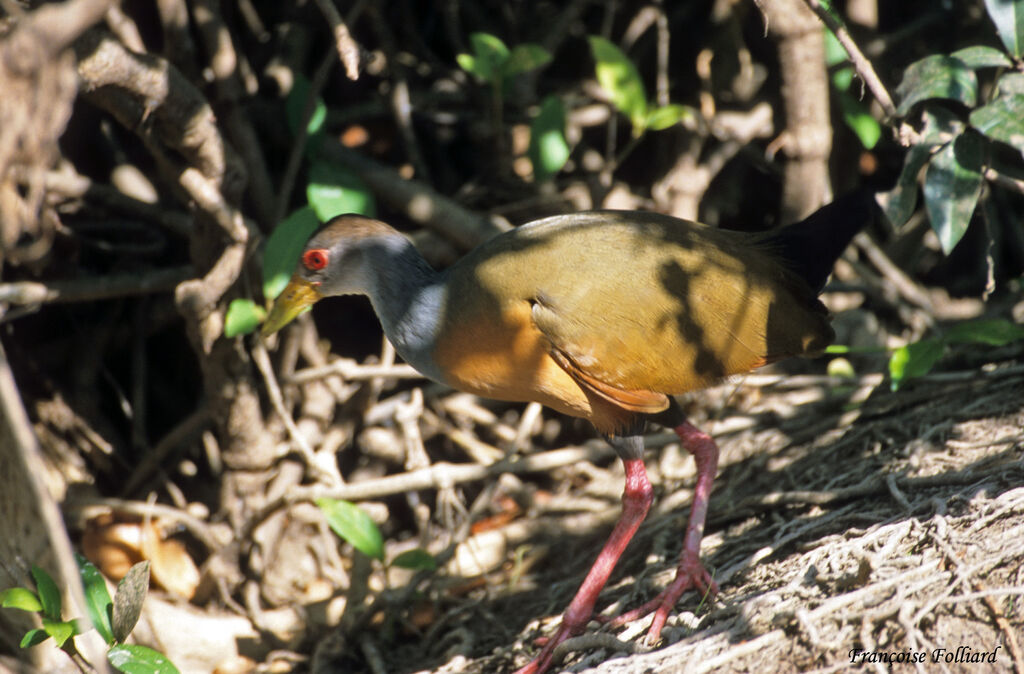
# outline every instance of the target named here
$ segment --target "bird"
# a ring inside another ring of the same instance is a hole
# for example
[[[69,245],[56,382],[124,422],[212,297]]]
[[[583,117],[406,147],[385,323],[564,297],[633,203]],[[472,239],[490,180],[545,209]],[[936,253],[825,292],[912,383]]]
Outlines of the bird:
[[[335,216],[312,235],[301,254],[294,275],[273,304],[260,333],[269,336],[323,296],[366,295],[397,353],[423,376],[462,391],[497,400],[540,403],[563,414],[588,420],[615,450],[623,463],[625,478],[621,516],[562,617],[556,632],[519,674],[540,674],[552,667],[555,647],[586,630],[602,588],[650,509],[654,493],[644,465],[644,431],[651,423],[672,429],[696,462],[696,481],[675,578],[657,597],[611,621],[618,626],[654,613],[646,640],[655,644],[675,604],[688,589],[714,596],[719,588],[700,560],[700,546],[720,452],[713,438],[690,423],[674,396],[700,389],[786,357],[818,355],[834,338],[829,313],[818,298],[835,262],[855,234],[872,220],[877,209],[872,193],[862,190],[833,201],[798,223],[760,233],[731,231],[652,212],[600,210],[556,215],[525,224],[491,238],[442,271],[432,269],[406,236],[382,221],[354,214]]]

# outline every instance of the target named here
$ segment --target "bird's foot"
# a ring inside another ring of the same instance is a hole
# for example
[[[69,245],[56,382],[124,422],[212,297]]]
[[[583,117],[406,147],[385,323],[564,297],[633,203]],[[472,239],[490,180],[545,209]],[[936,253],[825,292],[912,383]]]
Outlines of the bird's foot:
[[[685,555],[678,566],[675,580],[656,597],[637,608],[622,614],[608,621],[611,627],[620,627],[644,617],[653,612],[654,616],[646,638],[646,643],[651,646],[660,640],[662,630],[673,608],[683,593],[690,589],[696,590],[704,597],[716,595],[719,590],[717,584],[695,555]]]

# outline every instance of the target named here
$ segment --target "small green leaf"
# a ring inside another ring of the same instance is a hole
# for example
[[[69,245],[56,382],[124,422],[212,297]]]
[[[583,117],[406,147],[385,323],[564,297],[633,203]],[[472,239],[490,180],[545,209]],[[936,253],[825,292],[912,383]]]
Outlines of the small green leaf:
[[[150,561],[146,560],[133,565],[119,583],[114,598],[111,624],[114,640],[119,643],[124,642],[138,621],[149,586],[150,572]]]
[[[25,633],[19,645],[22,648],[29,648],[39,644],[47,640],[50,636],[44,629],[38,628],[34,628]]]
[[[486,81],[487,79],[481,71],[476,59],[473,55],[465,53],[456,54],[456,61],[461,68],[467,72],[477,77],[482,80]]]
[[[288,128],[293,137],[297,135],[312,87],[310,82],[303,74],[297,74],[292,87],[285,101],[285,115]],[[321,98],[317,96],[313,111],[307,124],[307,134],[312,137],[321,130],[326,118],[327,111],[325,103]]]
[[[849,128],[854,131],[864,148],[869,150],[874,148],[881,136],[881,128],[878,122],[870,113],[867,107],[860,101],[855,98],[847,91],[838,91],[839,104],[843,112],[844,120]]]
[[[541,103],[539,112],[532,122],[528,156],[533,167],[534,179],[539,182],[549,179],[560,171],[570,156],[570,149],[564,133],[566,115],[563,104],[557,96],[548,95]]]
[[[493,35],[480,32],[476,32],[469,35],[473,53],[471,61],[457,57],[460,66],[485,81],[495,84],[499,82],[503,66],[509,58],[509,50],[501,39]],[[470,64],[472,68],[467,68],[465,64]]]
[[[671,104],[654,109],[650,112],[645,123],[645,127],[650,130],[655,131],[666,129],[680,122],[693,114],[691,109],[686,106],[675,104]]]
[[[275,299],[285,287],[296,268],[297,263],[306,243],[320,224],[315,211],[308,205],[293,212],[276,227],[266,242],[263,253],[263,295],[268,300]]]
[[[825,57],[827,67],[832,68],[832,67],[849,60],[849,56],[846,50],[832,31],[828,27],[823,27],[825,42]]]
[[[548,51],[539,45],[530,43],[515,46],[501,68],[502,77],[509,78],[517,74],[540,68],[550,62],[552,57]]]
[[[369,557],[383,561],[384,553],[382,536],[378,527],[366,512],[351,502],[326,498],[321,498],[315,502],[324,514],[330,527],[337,535],[351,544],[355,548]]]
[[[1014,58],[1020,58],[1024,53],[1024,0],[985,0],[985,5],[989,15],[995,25],[1000,38],[1006,48]]]
[[[949,55],[964,62],[969,68],[976,69],[990,67],[1011,67],[1012,63],[1008,57],[1002,52],[994,48],[986,46],[975,46],[959,49]]]
[[[0,607],[17,609],[32,612],[41,612],[43,608],[38,596],[33,592],[25,588],[18,587],[14,587],[0,592]]]
[[[856,372],[851,362],[845,358],[840,357],[830,360],[827,366],[827,374],[832,377],[853,378],[856,376]]]
[[[1024,74],[1016,71],[1004,73],[997,82],[999,95],[1003,95],[1024,94]]]
[[[320,221],[325,222],[340,214],[353,213],[374,217],[376,212],[374,197],[361,178],[348,168],[316,160],[311,166],[309,172],[309,182],[307,186],[307,199]]]
[[[148,647],[132,644],[118,644],[109,649],[107,655],[108,662],[117,670],[126,674],[180,674],[174,664],[163,654]]]
[[[906,115],[915,104],[921,101],[935,98],[956,100],[969,107],[975,106],[977,95],[977,79],[974,72],[963,61],[950,56],[935,54],[913,63],[905,70],[903,79],[896,92],[901,101],[897,111],[901,115]]]
[[[230,339],[236,336],[253,332],[266,317],[266,310],[250,299],[236,298],[230,303],[226,314],[223,331],[225,337]]]
[[[53,638],[58,648],[62,648],[65,642],[75,634],[75,627],[73,622],[67,621],[51,620],[43,617],[42,621],[43,629],[47,634]]]
[[[61,596],[60,591],[53,579],[45,570],[36,565],[32,565],[31,570],[31,574],[36,583],[38,595],[41,603],[44,617],[56,621],[61,620]]]
[[[993,346],[1002,346],[1018,340],[1024,339],[1024,325],[1019,325],[1004,319],[980,319],[960,323],[952,327],[945,333],[944,340],[948,343],[986,344]]]
[[[925,339],[896,349],[890,358],[889,367],[892,390],[897,390],[906,379],[921,376],[927,373],[942,356],[944,352],[944,345],[941,340],[933,339]]]
[[[1010,94],[997,97],[986,105],[976,109],[970,114],[970,122],[973,127],[991,139],[1005,143],[1019,151],[1024,149],[1024,94]]]
[[[606,39],[591,35],[588,39],[596,65],[596,76],[600,85],[609,96],[613,104],[618,110],[629,118],[633,127],[634,135],[642,135],[647,117],[647,104],[644,86],[636,68],[630,59],[615,45]]]
[[[920,144],[909,148],[904,162],[904,166],[896,185],[888,194],[888,200],[885,207],[886,216],[894,226],[899,227],[908,221],[915,209],[919,193],[918,180],[921,170],[927,162],[931,155],[931,146]]]
[[[948,254],[956,245],[966,231],[980,195],[983,179],[981,171],[982,149],[980,138],[971,133],[965,133],[944,147],[932,157],[926,172],[924,188],[925,205],[933,228],[938,236],[944,252]]]
[[[75,555],[83,585],[87,609],[91,622],[108,645],[113,643],[113,636],[111,626],[112,601],[107,588],[105,580],[97,568],[82,555]]]
[[[391,565],[413,570],[435,570],[437,567],[436,559],[425,550],[419,548],[406,551],[400,554],[394,560]]]

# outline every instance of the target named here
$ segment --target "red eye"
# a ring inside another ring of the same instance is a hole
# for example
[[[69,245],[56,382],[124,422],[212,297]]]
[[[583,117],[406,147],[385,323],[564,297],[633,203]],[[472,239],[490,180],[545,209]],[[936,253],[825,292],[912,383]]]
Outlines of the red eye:
[[[328,251],[324,249],[313,249],[305,252],[302,257],[303,266],[312,271],[317,271],[326,267],[328,262]]]

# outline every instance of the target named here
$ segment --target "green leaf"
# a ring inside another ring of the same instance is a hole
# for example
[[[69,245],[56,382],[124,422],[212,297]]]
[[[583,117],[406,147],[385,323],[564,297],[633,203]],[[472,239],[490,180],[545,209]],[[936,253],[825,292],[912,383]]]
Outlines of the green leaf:
[[[406,551],[400,554],[393,560],[392,565],[407,569],[418,570],[435,570],[437,567],[436,559],[425,550],[419,548]]]
[[[44,617],[42,620],[43,630],[55,640],[57,647],[62,648],[65,642],[75,634],[75,626],[73,622],[69,621],[51,620]]]
[[[535,180],[539,182],[545,181],[559,172],[567,161],[571,151],[564,133],[566,116],[563,104],[557,96],[549,95],[542,100],[538,114],[531,123],[531,131],[528,155],[532,165]]]
[[[937,339],[925,339],[896,349],[890,358],[889,367],[892,390],[897,390],[906,379],[921,376],[927,373],[942,356],[945,348],[943,342]]]
[[[33,592],[25,588],[18,587],[14,587],[0,592],[0,607],[17,609],[32,612],[38,612],[42,611],[42,604],[38,596]]]
[[[76,553],[76,559],[83,584],[87,611],[92,624],[96,628],[100,635],[108,645],[113,643],[113,635],[111,627],[111,621],[112,601],[107,588],[105,580],[97,568],[82,555]]]
[[[1024,73],[1016,72],[1007,72],[1000,77],[997,83],[998,87],[998,91],[1000,95],[1017,94],[1024,94]]]
[[[1010,94],[997,97],[986,105],[971,112],[969,119],[972,126],[991,139],[1005,143],[1019,151],[1024,150],[1024,94]]]
[[[938,235],[943,251],[947,254],[953,249],[965,233],[981,192],[983,178],[981,173],[982,149],[980,138],[971,133],[964,133],[933,156],[926,172],[924,188],[925,205],[933,228]]]
[[[53,579],[45,570],[36,565],[32,565],[31,570],[31,574],[36,583],[38,595],[41,603],[44,617],[56,621],[61,620],[61,593]]]
[[[963,61],[950,56],[936,54],[924,58],[908,66],[904,73],[903,79],[896,92],[901,101],[896,112],[901,115],[906,115],[915,104],[921,101],[936,98],[957,100],[969,107],[975,106],[977,95],[977,79],[975,73]]]
[[[312,87],[310,82],[303,74],[296,74],[292,88],[285,101],[285,115],[288,128],[293,136],[297,136],[305,109]],[[307,135],[312,136],[321,130],[326,118],[327,111],[325,102],[318,96],[314,104],[314,108],[307,124]]]
[[[995,346],[1002,346],[1018,340],[1024,339],[1024,325],[1019,325],[1004,319],[980,319],[960,323],[949,329],[944,336],[944,340],[948,343],[966,343],[970,344],[977,343]]]
[[[119,583],[114,598],[111,624],[114,640],[119,643],[124,642],[138,621],[149,586],[150,572],[150,561],[146,560],[133,565]]]
[[[19,645],[22,648],[29,648],[39,644],[47,640],[50,636],[44,629],[38,628],[34,628],[25,633]]]
[[[306,243],[320,224],[315,211],[308,205],[293,212],[276,227],[266,242],[263,253],[263,294],[268,301],[276,298],[285,287],[296,268],[297,263]]]
[[[832,80],[834,87],[840,92],[847,92],[853,82],[854,76],[854,72],[853,68],[846,67],[837,70],[833,73]]]
[[[465,54],[457,56],[457,61],[461,67],[483,80],[496,85],[500,80],[503,66],[509,58],[510,53],[507,47],[501,39],[493,35],[480,32],[470,34],[470,39],[473,55],[467,59]]]
[[[638,136],[644,132],[644,124],[647,118],[647,104],[644,86],[635,66],[618,47],[606,39],[591,35],[588,39],[596,65],[596,76],[600,85],[609,96],[614,106],[631,120],[634,134]]]
[[[828,27],[823,27],[825,42],[825,52],[826,66],[830,68],[844,62],[849,61],[849,56],[846,50],[832,31]]]
[[[949,142],[962,133],[966,127],[965,123],[953,111],[941,106],[929,106],[922,112],[923,125],[921,136],[921,142],[931,145],[941,145]]]
[[[976,69],[990,67],[1010,67],[1013,65],[1009,58],[1002,52],[994,48],[986,46],[975,46],[959,49],[949,55],[964,62],[969,68]]]
[[[307,199],[320,221],[325,222],[340,214],[354,213],[374,217],[376,212],[374,197],[363,181],[352,171],[345,167],[316,160],[310,168],[307,189]]]
[[[985,0],[985,5],[989,15],[995,25],[998,34],[1004,45],[1014,58],[1020,58],[1024,53],[1024,0]]]
[[[266,310],[250,299],[236,298],[230,303],[226,314],[223,331],[224,336],[229,339],[236,336],[253,332],[266,317]]]
[[[655,109],[650,112],[645,122],[645,127],[650,130],[656,131],[666,129],[689,117],[693,114],[692,109],[686,106],[677,104],[670,104]]]
[[[330,527],[337,535],[351,544],[355,548],[369,557],[383,561],[384,553],[382,536],[378,527],[366,512],[351,502],[326,498],[317,499],[316,504],[324,514]]]
[[[874,148],[881,136],[881,128],[878,122],[870,113],[867,107],[860,101],[855,98],[847,91],[838,91],[838,98],[845,122],[849,128],[854,131],[864,148],[869,150]]]
[[[517,74],[540,68],[550,62],[552,57],[548,51],[539,45],[530,43],[526,43],[513,48],[500,70],[503,77],[509,78]]]
[[[887,217],[894,226],[898,227],[907,222],[915,210],[919,193],[918,180],[921,170],[930,158],[932,148],[927,145],[919,144],[909,148],[904,162],[904,166],[895,187],[888,194],[888,200],[884,209]]]
[[[179,674],[179,670],[174,665],[165,655],[148,647],[132,644],[118,644],[108,650],[107,657],[108,661],[115,669],[126,674]]]

